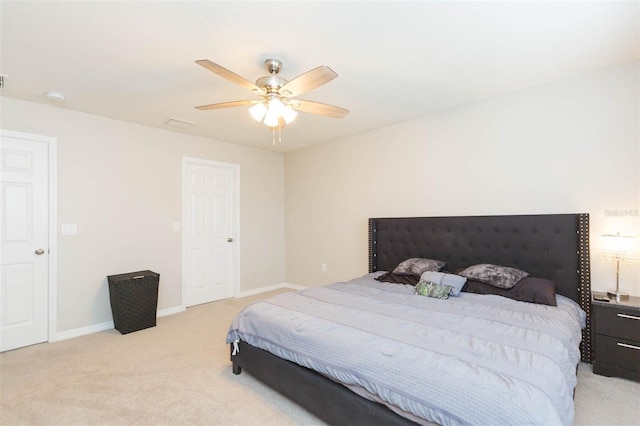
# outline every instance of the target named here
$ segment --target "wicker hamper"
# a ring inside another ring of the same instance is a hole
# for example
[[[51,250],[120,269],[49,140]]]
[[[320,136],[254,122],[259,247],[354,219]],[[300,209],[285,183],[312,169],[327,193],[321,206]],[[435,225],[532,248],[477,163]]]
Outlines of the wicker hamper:
[[[146,270],[135,272],[108,276],[110,301],[115,329],[124,334],[155,326],[158,296],[159,274]]]

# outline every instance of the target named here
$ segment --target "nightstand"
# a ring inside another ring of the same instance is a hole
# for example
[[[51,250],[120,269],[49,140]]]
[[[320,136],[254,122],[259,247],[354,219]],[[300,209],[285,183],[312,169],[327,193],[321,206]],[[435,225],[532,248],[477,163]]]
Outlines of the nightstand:
[[[595,300],[592,295],[592,319],[594,326],[594,337],[593,341],[594,349],[593,372],[600,375],[620,377],[633,380],[640,381],[640,297],[630,297],[628,301],[616,302],[614,298],[608,302]]]

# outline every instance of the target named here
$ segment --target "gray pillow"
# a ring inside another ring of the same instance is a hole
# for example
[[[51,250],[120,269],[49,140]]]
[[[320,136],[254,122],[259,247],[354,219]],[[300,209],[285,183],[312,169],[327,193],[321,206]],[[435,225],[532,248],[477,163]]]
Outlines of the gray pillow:
[[[447,273],[431,271],[425,271],[420,277],[420,279],[425,281],[432,282],[437,284],[446,285],[451,287],[451,296],[458,296],[463,287],[467,280],[467,278],[459,275]]]
[[[420,280],[415,288],[415,294],[422,296],[424,296],[441,299],[447,299],[450,293],[452,288],[450,286],[437,284],[432,282],[429,282],[424,280]]]
[[[519,281],[529,275],[527,272],[514,268],[490,264],[479,264],[468,267],[458,274],[464,277],[497,287],[505,289],[510,289]]]
[[[398,265],[391,273],[397,274],[414,275],[419,276],[426,271],[438,271],[444,267],[445,262],[437,260],[428,259],[422,258],[411,258],[405,260]]]

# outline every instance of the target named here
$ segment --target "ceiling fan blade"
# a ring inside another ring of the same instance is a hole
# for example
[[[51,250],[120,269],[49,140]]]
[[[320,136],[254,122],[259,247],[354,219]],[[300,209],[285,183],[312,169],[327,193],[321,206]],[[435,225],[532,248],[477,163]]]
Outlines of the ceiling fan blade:
[[[253,83],[225,68],[208,60],[197,60],[196,63],[207,69],[232,82],[241,86],[258,94],[262,94],[265,92]]]
[[[290,100],[288,104],[293,108],[305,112],[309,113],[322,115],[330,117],[339,118],[344,118],[350,111],[346,109],[335,106],[330,105],[312,101],[301,100],[295,99],[297,100]]]
[[[332,70],[332,69],[326,66],[320,66],[301,75],[295,78],[283,86],[279,91],[282,96],[291,97],[306,93],[320,86],[325,84],[334,79],[339,75]]]
[[[200,110],[210,110],[228,108],[256,104],[262,101],[256,100],[240,100],[238,101],[233,101],[221,103],[217,103],[199,106],[194,107]]]

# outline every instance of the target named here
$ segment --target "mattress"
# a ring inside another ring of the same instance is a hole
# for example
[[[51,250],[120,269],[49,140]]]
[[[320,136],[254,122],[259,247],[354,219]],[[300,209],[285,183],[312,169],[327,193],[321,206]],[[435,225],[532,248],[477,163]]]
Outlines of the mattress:
[[[558,307],[519,302],[498,296],[463,293],[445,300],[413,295],[413,287],[375,281],[376,272],[345,282],[283,294],[249,305],[234,318],[227,336],[228,344],[241,340],[277,356],[314,370],[366,397],[384,404],[401,415],[420,423],[434,422],[444,425],[471,424],[573,424],[573,393],[576,383],[576,366],[580,359],[579,345],[587,314],[571,299],[556,295]]]

